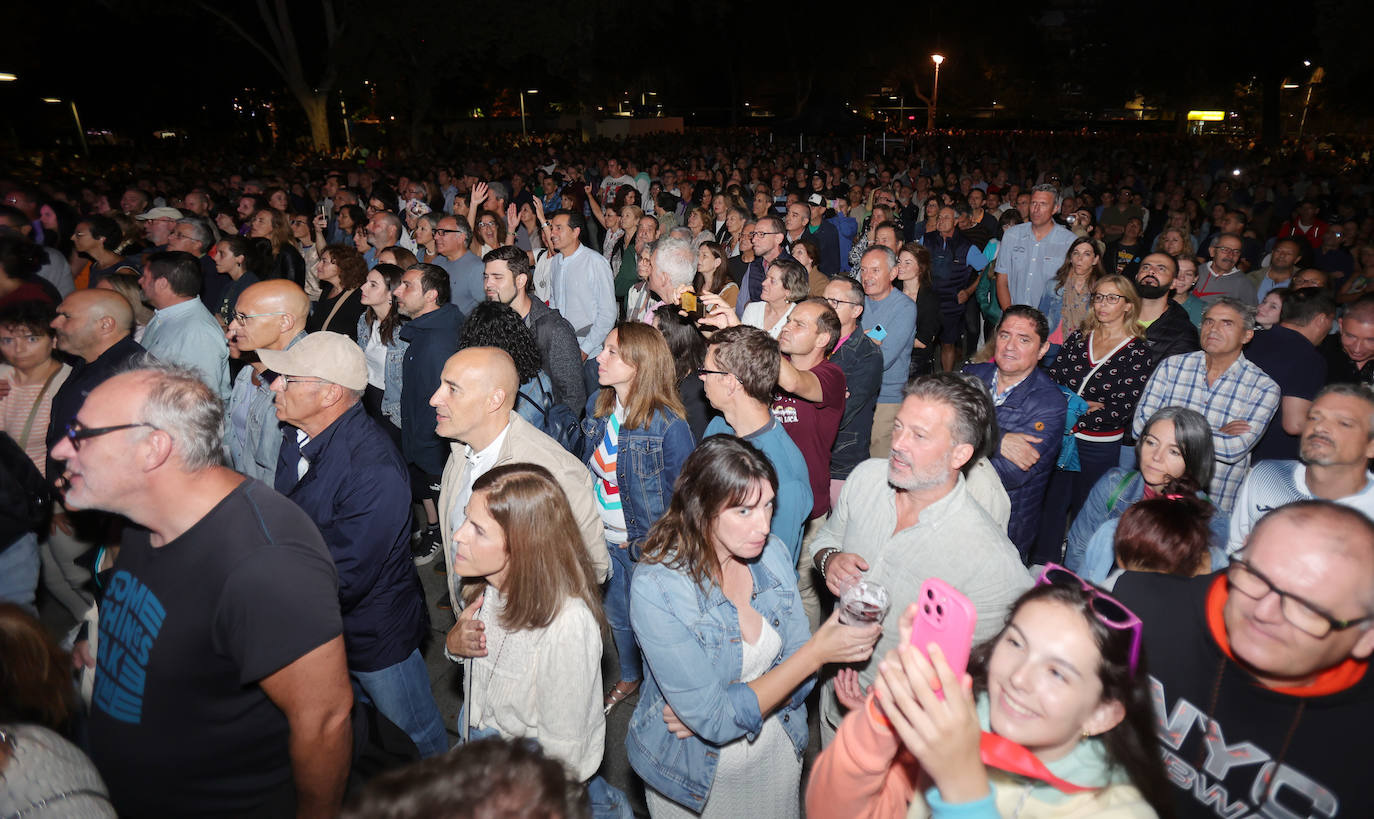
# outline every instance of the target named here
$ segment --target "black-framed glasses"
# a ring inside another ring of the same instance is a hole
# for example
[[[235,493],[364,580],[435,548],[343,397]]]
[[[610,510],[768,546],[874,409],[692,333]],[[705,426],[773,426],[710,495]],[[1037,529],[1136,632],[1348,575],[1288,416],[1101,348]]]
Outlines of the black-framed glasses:
[[[724,371],[699,367],[696,372],[700,375],[707,375],[714,374],[727,376],[732,375],[731,373]]]
[[[440,235],[457,234],[463,232],[457,229],[452,229],[434,228],[432,232],[436,235]]]
[[[863,304],[862,302],[857,302],[848,300],[825,297],[825,301],[833,308],[838,308],[838,306],[842,304],[854,306],[859,306]]]
[[[74,421],[66,425],[64,436],[72,445],[76,449],[80,449],[81,442],[115,432],[134,428],[145,427],[153,429],[160,429],[149,423],[143,422],[137,422],[111,426],[94,428],[87,427],[79,421]]]
[[[1290,624],[1312,637],[1320,639],[1335,631],[1344,630],[1373,619],[1374,614],[1348,620],[1337,619],[1319,607],[1291,593],[1281,589],[1244,559],[1233,556],[1227,570],[1227,578],[1231,589],[1256,601],[1263,598],[1271,592],[1279,596],[1281,613]]]
[[[246,324],[249,319],[260,317],[279,315],[287,315],[286,311],[277,311],[252,314],[247,314],[237,311],[233,311],[229,316],[230,323]]]
[[[1091,295],[1091,303],[1096,304],[1103,303],[1111,305],[1115,305],[1121,302],[1125,298],[1122,295],[1113,293],[1100,293]]]
[[[289,385],[293,383],[331,383],[319,378],[301,377],[296,376],[278,375],[285,384]]]
[[[760,231],[754,231],[747,234],[747,238],[752,238],[757,236],[780,235],[781,232]]]

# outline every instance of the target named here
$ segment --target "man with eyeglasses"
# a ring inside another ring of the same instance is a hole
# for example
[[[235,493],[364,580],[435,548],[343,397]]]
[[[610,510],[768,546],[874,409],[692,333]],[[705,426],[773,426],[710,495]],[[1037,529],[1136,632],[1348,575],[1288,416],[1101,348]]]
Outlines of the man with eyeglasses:
[[[109,789],[111,802],[120,815],[173,815],[332,816],[338,813],[350,764],[352,694],[346,669],[335,568],[310,518],[274,491],[220,465],[222,405],[193,373],[162,364],[116,375],[94,390],[53,454],[67,461],[71,504],[124,516],[138,525],[128,528],[101,598],[98,642],[78,641],[72,654],[78,666],[95,666],[86,748]]]
[[[1250,463],[1250,454],[1278,409],[1281,394],[1278,385],[1260,368],[1245,358],[1242,348],[1254,337],[1255,307],[1224,296],[1217,299],[1204,313],[1200,334],[1202,350],[1163,359],[1150,376],[1135,410],[1132,433],[1138,440],[1149,417],[1164,407],[1181,406],[1201,413],[1211,426],[1215,455],[1215,473],[1210,487],[1206,487],[1217,509],[1229,515]]]
[[[1127,572],[1118,581],[1113,594],[1141,618],[1167,778],[1175,785],[1177,816],[1216,818],[1224,805],[1226,815],[1335,817],[1374,816],[1367,738],[1374,732],[1374,677],[1367,671],[1374,648],[1374,522],[1356,510],[1327,500],[1306,500],[1281,507],[1261,519],[1226,572],[1185,580],[1158,574]]]
[[[269,280],[250,285],[239,296],[226,333],[231,351],[250,362],[237,374],[228,401],[224,442],[226,461],[234,470],[269,484],[274,480],[282,433],[274,408],[271,382],[274,376],[256,355],[243,356],[258,350],[286,350],[303,338],[310,307],[309,299],[299,286],[287,280]]]
[[[132,338],[133,310],[124,298],[112,290],[94,289],[73,292],[59,305],[52,326],[56,333],[57,347],[76,359],[71,374],[53,396],[46,442],[49,454],[45,473],[51,483],[64,483],[62,459],[53,450],[70,424],[74,422],[88,394],[146,351]],[[89,606],[93,599],[86,587],[92,573],[75,561],[102,541],[108,534],[109,517],[92,512],[68,511],[65,498],[54,505],[53,526],[47,539],[40,547],[45,585],[64,606]],[[86,612],[72,611],[78,619]],[[84,508],[73,504],[72,510]]]
[[[835,312],[840,324],[837,343],[828,359],[845,374],[846,398],[830,459],[830,499],[833,506],[845,481],[856,466],[868,458],[874,411],[882,377],[883,363],[882,351],[858,326],[864,309],[864,292],[860,283],[846,276],[837,276],[826,285],[823,297]]]
[[[167,239],[167,250],[188,253],[196,258],[201,272],[200,300],[213,313],[217,312],[225,292],[231,283],[229,278],[218,273],[213,258],[209,252],[215,242],[210,223],[194,216],[178,219]]]
[[[1239,264],[1243,246],[1241,237],[1231,233],[1223,233],[1217,237],[1210,250],[1211,260],[1198,269],[1198,282],[1193,291],[1193,295],[1211,304],[1221,297],[1228,297],[1253,307],[1257,305],[1257,289],[1253,281],[1240,269]]]
[[[180,210],[169,207],[156,207],[137,216],[136,220],[142,223],[145,238],[150,246],[150,252],[157,252],[165,249],[170,235],[175,228],[177,221],[184,217]]]
[[[739,292],[735,307],[736,315],[742,317],[744,309],[750,302],[761,300],[763,283],[768,267],[779,258],[792,258],[783,246],[784,226],[780,218],[770,215],[758,219],[751,231],[747,231],[744,236],[751,244],[754,257],[749,263],[739,284]]]
[[[453,216],[443,216],[434,231],[437,255],[429,261],[446,270],[450,283],[450,293],[453,304],[466,316],[485,298],[483,283],[484,262],[470,248],[472,229],[467,223]]]
[[[390,438],[364,411],[360,398],[368,383],[365,355],[353,339],[335,332],[316,332],[287,351],[262,350],[260,356],[276,376],[272,382],[277,418],[294,429],[282,438],[274,487],[301,508],[318,528],[335,563],[349,674],[381,713],[408,734],[424,759],[448,751],[448,740],[441,715],[431,693],[426,665],[419,649],[429,625],[423,589],[410,557],[411,522],[406,463]]]

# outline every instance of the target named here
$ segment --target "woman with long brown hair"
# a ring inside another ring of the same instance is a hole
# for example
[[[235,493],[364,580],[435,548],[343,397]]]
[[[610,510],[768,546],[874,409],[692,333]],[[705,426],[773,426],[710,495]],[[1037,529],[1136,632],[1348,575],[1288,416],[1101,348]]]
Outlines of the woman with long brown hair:
[[[729,275],[728,262],[723,246],[713,241],[704,241],[698,249],[697,275],[694,280],[693,289],[698,294],[704,291],[716,294],[733,309],[738,296],[738,286]]]
[[[648,671],[626,740],[630,763],[645,783],[651,817],[797,817],[802,755],[808,742],[805,703],[820,665],[866,660],[881,631],[881,624],[841,625],[836,612],[812,636],[796,584],[795,562],[785,544],[769,533],[778,476],[760,450],[735,436],[715,435],[702,442],[683,466],[667,510],[650,530],[631,587],[632,622]]]
[[[306,269],[304,259],[298,249],[285,213],[269,207],[263,207],[254,212],[249,221],[249,238],[264,238],[270,241],[272,249],[272,256],[264,278],[276,278],[289,280],[304,288]]]
[[[635,555],[648,530],[669,505],[677,476],[695,444],[674,378],[674,359],[666,341],[654,326],[637,322],[624,322],[610,332],[597,359],[600,390],[588,397],[582,456],[594,478],[596,497],[604,526],[613,570],[605,594],[606,612],[619,658],[620,678],[604,700],[607,711],[638,689],[642,666],[629,619],[629,593]]]
[[[465,701],[458,725],[463,742],[491,736],[534,741],[588,786],[593,804],[624,797],[596,776],[604,752],[605,720],[601,699],[602,613],[594,570],[579,540],[565,536],[578,528],[564,491],[546,468],[535,464],[515,463],[495,467],[476,479],[464,512],[465,520],[454,536],[454,572],[481,587],[446,638],[447,653],[468,658],[464,670]]]
[[[406,318],[399,311],[394,291],[400,284],[404,271],[400,266],[383,263],[369,271],[360,290],[360,299],[366,310],[357,318],[356,337],[365,354],[368,371],[368,383],[363,398],[364,407],[374,419],[380,422],[400,447],[401,401],[404,359],[410,343],[400,337],[399,330]]]

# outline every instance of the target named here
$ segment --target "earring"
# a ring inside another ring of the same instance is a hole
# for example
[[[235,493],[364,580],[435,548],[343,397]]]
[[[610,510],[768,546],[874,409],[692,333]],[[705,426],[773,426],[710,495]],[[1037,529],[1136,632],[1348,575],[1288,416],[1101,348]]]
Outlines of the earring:
[[[1082,734],[1082,738],[1084,739],[1088,739],[1093,737],[1093,735],[1089,732],[1085,730]]]

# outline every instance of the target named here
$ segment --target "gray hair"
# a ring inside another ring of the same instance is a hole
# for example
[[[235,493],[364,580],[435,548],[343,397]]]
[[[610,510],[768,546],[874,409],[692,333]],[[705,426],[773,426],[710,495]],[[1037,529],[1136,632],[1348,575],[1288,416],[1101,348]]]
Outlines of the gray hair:
[[[669,231],[668,238],[678,239],[686,241],[690,241],[693,237],[690,228],[678,224]]]
[[[897,264],[897,255],[891,249],[884,245],[870,245],[864,252],[861,258],[874,253],[881,253],[886,261],[889,271],[896,268]]]
[[[148,386],[147,396],[139,413],[139,421],[168,434],[184,468],[188,471],[200,471],[222,464],[222,426],[224,418],[224,404],[206,384],[197,370],[181,365],[160,361],[147,353],[133,359],[127,372],[140,375]]]
[[[988,427],[995,415],[989,416],[988,412],[990,404],[986,399],[986,387],[975,377],[953,372],[942,372],[918,377],[908,381],[903,390],[903,399],[914,397],[946,404],[955,410],[951,433],[956,444],[969,444],[977,454],[986,444]]]
[[[374,218],[379,218],[387,224],[395,232],[398,239],[403,235],[403,223],[399,216],[389,211],[381,211],[376,214]]]
[[[659,240],[653,255],[655,269],[662,272],[674,286],[691,285],[696,274],[697,255],[689,241],[671,236]]]
[[[503,182],[493,181],[488,184],[489,199],[505,201],[509,198],[508,190]]]
[[[1062,197],[1060,189],[1055,185],[1048,183],[1041,183],[1033,186],[1030,190],[1031,195],[1037,192],[1045,192],[1052,193],[1054,197],[1054,210],[1058,210],[1062,202]]]
[[[456,224],[453,229],[459,232],[463,238],[463,244],[471,243],[472,237],[472,226],[465,219],[449,216],[440,218],[452,218]],[[433,227],[437,228],[439,219],[435,218]],[[427,216],[432,215],[436,214],[427,214]]]
[[[186,226],[191,228],[192,240],[200,244],[202,251],[208,250],[215,240],[210,227],[204,220],[194,217],[187,217],[176,221],[176,226]]]
[[[1229,296],[1220,296],[1203,312],[1204,318],[1219,306],[1229,307],[1240,315],[1245,331],[1254,330],[1256,325],[1256,307]]]

